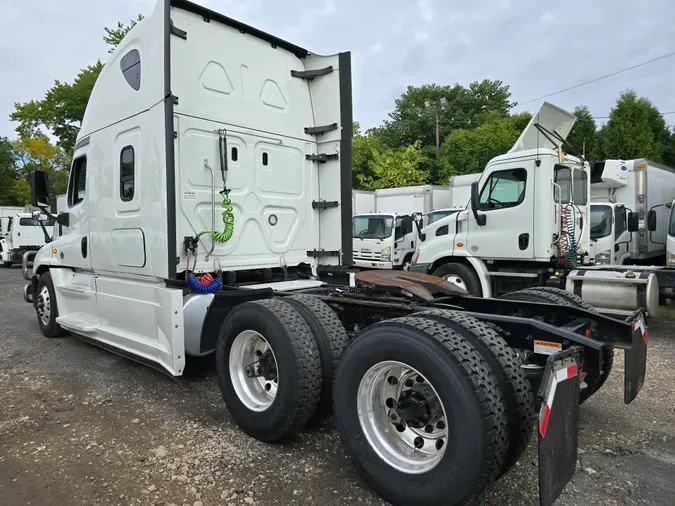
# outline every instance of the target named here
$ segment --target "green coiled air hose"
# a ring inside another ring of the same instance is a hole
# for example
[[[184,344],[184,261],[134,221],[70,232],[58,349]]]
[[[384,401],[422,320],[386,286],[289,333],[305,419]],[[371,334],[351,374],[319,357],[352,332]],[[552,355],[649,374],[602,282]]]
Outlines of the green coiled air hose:
[[[222,231],[212,230],[203,232],[211,234],[215,242],[222,243],[228,242],[232,237],[234,229],[234,216],[232,204],[229,195],[229,190],[224,190],[220,192],[223,197],[221,207],[223,210],[222,214],[224,226],[224,230]]]

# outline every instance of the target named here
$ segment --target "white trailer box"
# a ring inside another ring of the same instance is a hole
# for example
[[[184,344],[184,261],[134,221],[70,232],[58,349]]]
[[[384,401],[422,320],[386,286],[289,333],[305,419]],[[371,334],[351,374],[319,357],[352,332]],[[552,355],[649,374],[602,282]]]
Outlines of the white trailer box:
[[[592,238],[591,251],[595,249],[595,261],[599,264],[624,264],[636,261],[655,260],[665,254],[665,247],[669,218],[669,211],[665,205],[670,203],[675,195],[675,169],[643,158],[632,160],[607,160],[593,164],[591,171],[591,196],[593,204],[591,211],[591,230]],[[630,211],[636,213],[638,222],[638,229],[631,234],[628,228]],[[652,232],[648,228],[648,213],[653,210],[657,227]]]
[[[450,201],[449,190],[443,186],[433,185],[417,186],[381,189],[375,191],[375,195],[376,211],[402,214],[412,214],[418,212],[425,215],[437,209],[446,208],[450,206]]]
[[[455,208],[465,208],[470,200],[471,196],[471,184],[480,180],[481,173],[474,173],[476,174],[471,174],[452,176],[449,183],[450,198],[451,206]]]
[[[375,209],[375,191],[353,190],[352,193],[352,211],[353,215],[373,212]]]

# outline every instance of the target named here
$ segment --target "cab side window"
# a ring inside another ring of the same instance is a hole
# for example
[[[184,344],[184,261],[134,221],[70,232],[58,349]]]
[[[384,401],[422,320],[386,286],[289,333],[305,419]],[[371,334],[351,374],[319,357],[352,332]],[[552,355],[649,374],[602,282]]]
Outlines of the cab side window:
[[[68,201],[69,207],[76,205],[83,201],[86,193],[86,175],[87,161],[85,155],[74,160],[71,171],[68,192]]]
[[[479,205],[479,209],[485,211],[514,207],[522,203],[525,195],[527,171],[522,168],[512,169],[493,172],[486,182],[480,195]]]
[[[122,149],[120,156],[120,197],[122,201],[127,202],[132,200],[134,196],[135,162],[135,157],[134,148],[131,146],[127,146]]]

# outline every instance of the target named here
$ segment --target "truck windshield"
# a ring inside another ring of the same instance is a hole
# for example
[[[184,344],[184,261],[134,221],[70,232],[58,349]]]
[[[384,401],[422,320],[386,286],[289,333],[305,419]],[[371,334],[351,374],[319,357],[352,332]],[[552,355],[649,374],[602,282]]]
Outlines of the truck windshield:
[[[27,227],[28,226],[35,226],[40,227],[40,220],[35,220],[31,218],[20,218],[19,222],[19,226]],[[55,221],[53,218],[49,218],[43,222],[45,227],[51,227],[54,225]]]
[[[354,216],[352,222],[352,233],[354,238],[385,238],[391,236],[394,222],[393,216],[382,215],[384,216]]]
[[[591,224],[590,235],[591,239],[597,239],[609,236],[611,232],[612,216],[612,210],[610,206],[602,205],[593,205],[591,208]]]
[[[429,225],[443,218],[459,212],[460,211],[456,209],[454,210],[450,210],[436,211],[429,214],[428,225]]]
[[[556,165],[555,172],[555,182],[560,188],[562,195],[558,194],[558,188],[555,186],[554,194],[556,202],[560,201],[564,204],[569,204],[571,196],[571,168],[560,165]],[[584,207],[587,203],[587,195],[588,189],[587,185],[588,177],[588,172],[578,169],[574,169],[574,203]]]

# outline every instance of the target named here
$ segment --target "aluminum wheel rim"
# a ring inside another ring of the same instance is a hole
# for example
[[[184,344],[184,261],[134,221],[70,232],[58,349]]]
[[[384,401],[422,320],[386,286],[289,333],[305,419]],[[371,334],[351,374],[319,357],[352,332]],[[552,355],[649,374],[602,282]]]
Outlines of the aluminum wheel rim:
[[[50,321],[51,313],[51,304],[49,291],[47,286],[43,286],[38,295],[37,312],[39,317],[41,321],[44,325],[48,325]]]
[[[443,277],[444,280],[468,292],[466,284],[462,278],[454,274],[450,274]]]
[[[245,330],[235,337],[230,350],[229,361],[229,372],[235,392],[242,403],[252,411],[261,412],[269,408],[275,399],[278,387],[278,366],[273,350],[265,338],[258,332],[251,330]],[[248,377],[245,368],[253,366],[259,373],[259,359],[268,351],[270,352],[277,372],[277,377],[272,380],[268,380],[261,376]]]
[[[436,467],[444,455],[447,445],[447,419],[445,409],[432,385],[415,369],[401,362],[395,361],[384,361],[372,366],[363,377],[359,385],[357,395],[357,411],[362,430],[371,447],[388,465],[406,474],[422,474]],[[387,399],[398,399],[403,391],[410,390],[415,383],[426,383],[431,389],[441,407],[442,417],[431,425],[419,428],[406,425],[404,431],[394,425],[389,418],[390,410],[387,404]],[[389,378],[396,378],[395,383]]]

